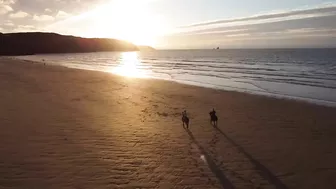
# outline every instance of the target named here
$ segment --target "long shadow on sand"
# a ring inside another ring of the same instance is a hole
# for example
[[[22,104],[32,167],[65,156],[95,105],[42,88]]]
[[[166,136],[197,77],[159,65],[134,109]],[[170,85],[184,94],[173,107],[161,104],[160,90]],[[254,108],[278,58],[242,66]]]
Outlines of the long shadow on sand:
[[[274,185],[277,189],[287,189],[288,187],[280,180],[267,168],[255,159],[248,153],[239,145],[233,140],[229,137],[221,130],[217,127],[214,128],[219,132],[233,145],[242,153],[244,154],[255,167],[260,175],[261,176],[266,179],[269,183]]]
[[[190,137],[194,144],[196,144],[202,154],[203,155],[204,155],[206,161],[210,169],[216,176],[220,182],[223,188],[228,189],[234,189],[234,187],[232,184],[214,162],[207,152],[204,149],[197,141],[194,136],[190,130],[186,129],[186,131]]]

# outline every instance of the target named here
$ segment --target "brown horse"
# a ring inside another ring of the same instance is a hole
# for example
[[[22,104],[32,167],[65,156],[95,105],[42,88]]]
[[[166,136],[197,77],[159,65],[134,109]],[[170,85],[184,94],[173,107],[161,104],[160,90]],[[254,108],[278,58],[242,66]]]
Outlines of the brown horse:
[[[209,113],[210,115],[210,120],[211,124],[214,124],[212,125],[216,127],[217,125],[218,118],[216,114],[216,112],[213,108],[213,111]]]
[[[188,115],[182,114],[182,119],[183,127],[185,127],[185,124],[188,129],[189,127],[189,118],[186,116]]]

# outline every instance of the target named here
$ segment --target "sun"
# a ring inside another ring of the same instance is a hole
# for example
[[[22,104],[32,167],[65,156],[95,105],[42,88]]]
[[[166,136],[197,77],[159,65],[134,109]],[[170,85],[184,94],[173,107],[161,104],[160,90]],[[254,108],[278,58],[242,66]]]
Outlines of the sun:
[[[92,35],[99,37],[103,37],[114,38],[128,41],[133,43],[137,45],[145,45],[154,46],[156,42],[157,37],[161,35],[164,31],[163,21],[158,15],[154,15],[150,10],[148,6],[148,2],[144,1],[134,0],[116,0],[118,1],[113,1],[99,8],[95,11],[93,15],[95,22],[94,22]]]
[[[142,69],[141,68],[141,61],[139,60],[137,52],[125,52],[120,54],[120,61],[118,66],[108,69],[107,71],[115,74],[131,78],[144,78],[148,77],[148,72]]]

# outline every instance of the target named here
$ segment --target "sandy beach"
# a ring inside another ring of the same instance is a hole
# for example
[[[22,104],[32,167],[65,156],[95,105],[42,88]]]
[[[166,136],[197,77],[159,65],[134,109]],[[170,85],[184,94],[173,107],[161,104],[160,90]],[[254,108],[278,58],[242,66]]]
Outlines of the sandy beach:
[[[336,188],[336,108],[320,106],[297,101],[277,99],[235,92],[230,92],[184,85],[166,81],[121,77],[106,73],[73,69],[5,58],[0,58],[0,189],[72,188],[76,189],[125,188],[193,188],[197,189],[226,188],[255,188],[332,189]],[[209,122],[209,111],[215,107],[219,118],[218,128],[213,128]],[[191,122],[189,130],[183,129],[180,114],[185,108],[188,112]]]

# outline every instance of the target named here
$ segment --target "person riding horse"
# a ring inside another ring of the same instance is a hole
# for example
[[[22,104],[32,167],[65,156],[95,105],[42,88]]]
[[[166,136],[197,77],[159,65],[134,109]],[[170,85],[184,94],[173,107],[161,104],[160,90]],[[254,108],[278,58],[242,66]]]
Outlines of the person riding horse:
[[[217,126],[218,117],[217,117],[215,109],[213,107],[213,110],[209,113],[210,115],[210,122],[213,123],[214,126]]]
[[[182,117],[183,127],[186,125],[188,129],[189,127],[189,118],[188,118],[186,110],[185,109],[182,113]]]
[[[213,109],[210,113],[210,115],[216,115],[216,112],[214,108]]]
[[[183,116],[187,117],[187,113],[185,109],[182,113],[182,117]]]

